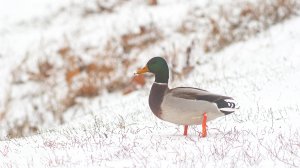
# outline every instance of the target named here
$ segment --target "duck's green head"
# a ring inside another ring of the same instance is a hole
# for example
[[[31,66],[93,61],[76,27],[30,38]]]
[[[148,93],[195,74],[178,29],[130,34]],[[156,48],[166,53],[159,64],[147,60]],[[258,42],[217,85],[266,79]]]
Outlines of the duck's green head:
[[[168,83],[169,75],[169,69],[167,63],[164,58],[160,57],[153,57],[153,58],[149,60],[144,68],[138,70],[137,73],[138,74],[142,74],[147,72],[154,73],[155,75],[155,82],[162,83]]]

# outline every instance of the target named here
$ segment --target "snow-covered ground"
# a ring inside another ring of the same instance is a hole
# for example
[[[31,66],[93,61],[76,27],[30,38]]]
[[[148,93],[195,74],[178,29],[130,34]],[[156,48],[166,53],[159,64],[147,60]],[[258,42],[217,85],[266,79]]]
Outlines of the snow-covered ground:
[[[294,17],[289,20],[278,24],[246,41],[236,43],[217,53],[204,54],[200,48],[192,51],[195,56],[192,60],[200,62],[187,78],[170,83],[171,87],[184,86],[190,86],[202,88],[214,92],[232,96],[239,102],[240,110],[231,115],[208,122],[208,135],[205,139],[199,137],[200,126],[192,126],[187,137],[182,136],[183,127],[161,121],[152,114],[147,103],[151,82],[147,83],[145,87],[128,95],[123,96],[119,93],[105,94],[100,98],[91,99],[84,102],[84,113],[78,114],[76,118],[61,126],[56,127],[28,137],[4,140],[0,142],[0,167],[128,167],[296,167],[300,165],[300,111],[299,107],[300,73],[300,17]],[[7,19],[5,23],[12,26],[7,28],[0,24],[0,64],[3,77],[0,84],[2,91],[8,88],[7,83],[11,69],[15,62],[19,62],[30,45],[38,43],[41,37],[32,27],[36,26],[25,24],[25,28]],[[179,6],[169,1],[157,8],[145,10],[155,12],[170,8],[181,9],[177,15],[183,17],[187,7],[179,7],[192,5],[179,0]],[[157,21],[164,20],[161,24],[170,24],[161,27],[175,27],[177,20],[167,22],[168,14],[160,14],[160,18],[153,14],[153,19]],[[45,39],[50,38],[55,39],[54,34],[44,35],[42,31],[54,33],[58,24],[50,24],[50,28],[43,30],[42,26],[36,25]],[[154,52],[146,51],[136,66],[143,66],[149,57],[156,56],[157,48],[153,47]],[[63,28],[59,28],[58,32],[65,32],[60,29],[70,30],[77,23],[76,17]],[[115,23],[115,29],[119,34],[124,23]],[[125,21],[134,14],[124,14],[121,9],[120,13],[125,15]],[[97,38],[90,38],[96,41],[102,36],[99,29]],[[183,41],[185,38],[171,35],[170,39],[178,38]],[[138,15],[146,8],[140,6]],[[19,51],[12,50],[14,42]],[[92,37],[91,31],[85,30],[90,33],[85,38]],[[117,15],[108,17],[118,20]],[[109,30],[109,25],[106,27],[101,30]],[[93,22],[92,18],[84,23]],[[29,36],[32,42],[26,40]],[[57,18],[56,22],[63,22]],[[85,44],[84,41],[76,45]],[[136,22],[148,20],[141,19]],[[39,15],[39,11],[33,15]],[[26,38],[19,41],[18,38]],[[165,6],[169,3],[171,7]],[[11,57],[6,55],[12,53]],[[4,16],[0,19],[5,20]],[[136,2],[142,4],[142,1]]]
[[[92,63],[102,65],[113,64],[116,73],[104,79],[104,84],[109,80],[122,81],[122,77],[127,77],[125,85],[130,82],[133,72],[144,62],[151,57],[159,55],[167,57],[172,64],[172,70],[179,72],[186,62],[188,46],[192,48],[191,57],[191,66],[207,62],[205,56],[200,57],[204,52],[202,47],[206,40],[206,34],[212,30],[209,20],[210,16],[217,20],[216,14],[223,4],[230,8],[229,1],[177,1],[164,1],[156,6],[149,6],[145,0],[128,1],[114,0],[107,2],[94,0],[89,3],[82,1],[67,1],[60,3],[49,1],[39,1],[33,0],[30,4],[16,0],[1,4],[0,23],[0,63],[1,69],[0,94],[0,135],[1,139],[26,135],[37,130],[47,129],[72,120],[89,112],[88,105],[91,100],[79,97],[72,100],[72,95],[77,94],[69,91],[81,85],[78,81],[84,81],[84,72],[70,88],[66,80],[68,71],[77,68],[83,64],[87,66]],[[104,8],[113,9],[113,11],[102,11],[96,7],[96,2],[102,2]],[[126,44],[126,35],[130,37],[140,33],[140,38],[133,38]],[[128,59],[129,65],[125,73],[126,61],[124,65],[124,59]],[[100,106],[105,100],[97,96]],[[131,43],[137,43],[137,47],[130,47]],[[100,90],[101,93],[106,94],[105,90]],[[242,10],[237,8],[238,14]],[[143,30],[147,33],[142,34]]]

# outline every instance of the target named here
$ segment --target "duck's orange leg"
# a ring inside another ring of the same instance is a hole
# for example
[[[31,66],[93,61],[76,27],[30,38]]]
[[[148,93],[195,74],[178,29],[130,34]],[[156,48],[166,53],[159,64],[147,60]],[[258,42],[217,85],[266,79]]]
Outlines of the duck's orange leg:
[[[188,129],[188,125],[184,125],[184,134],[182,135],[187,136]]]
[[[206,124],[207,120],[207,116],[206,111],[203,115],[202,124],[202,137],[206,137],[207,135]]]

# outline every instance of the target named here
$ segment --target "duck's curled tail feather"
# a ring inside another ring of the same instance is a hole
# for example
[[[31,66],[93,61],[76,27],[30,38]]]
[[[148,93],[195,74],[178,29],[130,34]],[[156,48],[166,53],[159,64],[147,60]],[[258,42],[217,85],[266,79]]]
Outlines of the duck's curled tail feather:
[[[217,101],[216,102],[216,103],[220,111],[226,115],[227,115],[234,112],[238,109],[239,109],[239,106],[237,102],[233,99],[221,99]]]

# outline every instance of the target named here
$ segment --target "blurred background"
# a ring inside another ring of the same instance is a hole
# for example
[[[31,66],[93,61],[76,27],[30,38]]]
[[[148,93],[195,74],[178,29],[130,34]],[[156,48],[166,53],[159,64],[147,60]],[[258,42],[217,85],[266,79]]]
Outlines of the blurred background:
[[[87,1],[79,0],[25,0],[0,0],[0,120],[0,139],[24,136],[65,123],[91,112],[91,106],[105,104],[105,98],[112,95],[120,99],[152,83],[151,75],[145,77],[141,76],[134,77],[134,72],[146,64],[147,60],[154,56],[164,56],[170,64],[172,83],[181,82],[198,66],[209,64],[214,54],[224,49],[235,42],[246,40],[267,29],[271,26],[299,14],[299,0],[252,0],[248,1],[238,0],[203,0],[199,1],[189,0],[91,0]]]

